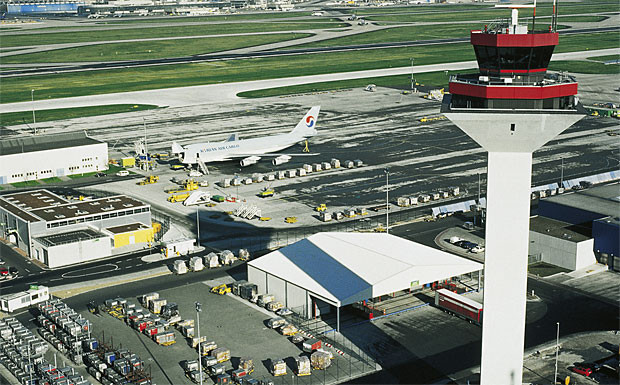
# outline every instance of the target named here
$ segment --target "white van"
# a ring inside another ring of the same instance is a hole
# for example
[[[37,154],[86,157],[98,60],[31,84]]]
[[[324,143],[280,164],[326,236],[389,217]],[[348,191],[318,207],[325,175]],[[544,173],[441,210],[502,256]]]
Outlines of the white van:
[[[129,175],[129,171],[125,170],[121,170],[116,173],[117,176],[127,176]]]

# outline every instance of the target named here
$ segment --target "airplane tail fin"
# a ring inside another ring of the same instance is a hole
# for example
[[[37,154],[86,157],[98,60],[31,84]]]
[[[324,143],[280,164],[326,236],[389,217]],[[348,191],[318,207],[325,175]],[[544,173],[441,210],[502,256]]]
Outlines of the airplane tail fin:
[[[298,135],[305,138],[313,136],[317,134],[316,126],[320,109],[320,106],[313,106],[308,112],[301,120],[292,131],[291,133]]]
[[[184,150],[182,146],[175,142],[173,142],[171,146],[171,150],[172,154],[181,154]]]

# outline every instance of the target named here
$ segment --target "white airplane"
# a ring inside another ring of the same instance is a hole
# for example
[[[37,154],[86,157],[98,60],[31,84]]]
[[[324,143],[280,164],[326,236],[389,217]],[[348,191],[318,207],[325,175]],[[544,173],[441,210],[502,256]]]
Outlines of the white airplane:
[[[172,146],[172,153],[178,156],[180,162],[189,165],[197,164],[205,170],[204,163],[233,160],[235,158],[245,158],[240,161],[240,165],[244,167],[255,164],[264,156],[276,156],[271,163],[278,165],[288,162],[293,156],[312,155],[310,154],[273,154],[276,152],[288,148],[317,134],[316,127],[320,106],[313,106],[290,133],[240,140],[237,134],[232,134],[225,142],[199,143],[182,146],[173,141]]]

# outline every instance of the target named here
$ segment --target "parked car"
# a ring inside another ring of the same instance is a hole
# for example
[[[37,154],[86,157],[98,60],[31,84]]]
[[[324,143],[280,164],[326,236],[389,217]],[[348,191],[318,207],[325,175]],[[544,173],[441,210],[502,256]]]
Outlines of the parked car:
[[[478,244],[473,242],[467,241],[466,241],[460,246],[463,248],[468,249],[466,250],[471,250],[476,247],[478,246]]]
[[[0,265],[4,265],[6,262],[4,260],[0,259]]]
[[[18,273],[18,269],[15,267],[12,266],[7,269],[9,269],[9,273],[12,275],[17,275]]]
[[[8,277],[9,276],[9,272],[8,268],[3,267],[1,268],[0,269],[0,276],[4,277]]]
[[[476,253],[480,253],[484,251],[485,249],[483,245],[477,245],[469,250],[471,251],[469,252]]]
[[[117,176],[127,176],[129,175],[129,171],[125,170],[121,170],[116,173]]]
[[[286,308],[282,308],[276,311],[276,313],[277,315],[282,316],[291,315],[293,313],[290,309]]]
[[[571,370],[576,373],[588,377],[593,373],[592,369],[588,367],[582,366],[574,366]]]
[[[94,176],[98,178],[101,177],[106,177],[106,174],[102,172],[97,172]]]

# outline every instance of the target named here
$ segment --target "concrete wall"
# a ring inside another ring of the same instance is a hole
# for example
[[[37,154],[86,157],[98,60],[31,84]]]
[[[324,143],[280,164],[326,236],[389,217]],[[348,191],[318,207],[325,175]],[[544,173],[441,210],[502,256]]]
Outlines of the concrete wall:
[[[110,238],[104,237],[55,246],[47,247],[41,244],[37,240],[33,240],[33,247],[35,255],[39,255],[42,260],[47,252],[47,257],[42,262],[47,264],[51,268],[73,264],[97,259],[110,256],[112,247]]]
[[[281,302],[286,305],[286,285],[285,281],[279,278],[269,274],[267,276],[267,283],[266,292],[275,296],[276,300]]]
[[[15,154],[0,156],[0,184],[11,183],[77,174],[104,170],[108,170],[108,152],[106,143],[99,143],[83,146],[73,147]]]
[[[287,297],[285,306],[291,309],[306,308],[308,300],[308,291],[294,284],[287,282],[286,285],[286,289]]]
[[[596,263],[596,259],[594,253],[594,240],[590,239],[578,242],[568,239],[563,239],[532,231],[530,231],[529,255],[541,255],[542,261],[557,266],[571,270],[576,270]]]
[[[248,282],[258,285],[257,286],[258,293],[262,293],[267,294],[267,274],[263,271],[256,268],[248,264],[247,270],[248,278],[247,277]]]

